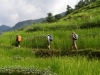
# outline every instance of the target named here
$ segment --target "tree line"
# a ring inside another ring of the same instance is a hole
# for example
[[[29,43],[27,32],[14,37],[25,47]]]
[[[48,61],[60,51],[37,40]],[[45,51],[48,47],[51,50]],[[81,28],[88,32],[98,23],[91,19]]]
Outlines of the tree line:
[[[98,0],[80,0],[75,6],[75,8],[70,7],[72,6],[67,5],[65,16],[73,12],[73,11],[88,5]],[[56,14],[54,17],[50,11],[48,14],[47,12],[48,17],[47,15],[46,22],[47,22],[51,23],[57,21],[62,18],[61,14]]]

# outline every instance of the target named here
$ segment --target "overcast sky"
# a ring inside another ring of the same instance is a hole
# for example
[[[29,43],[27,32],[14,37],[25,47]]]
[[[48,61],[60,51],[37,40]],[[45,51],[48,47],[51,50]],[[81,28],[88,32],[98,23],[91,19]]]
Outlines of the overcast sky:
[[[47,17],[47,13],[51,12],[53,16],[54,15],[55,15],[66,11],[67,5],[70,5],[73,9],[74,7],[80,0],[0,0],[0,25],[6,25],[12,27],[17,23],[23,21],[28,20],[32,20],[36,19],[43,18]]]

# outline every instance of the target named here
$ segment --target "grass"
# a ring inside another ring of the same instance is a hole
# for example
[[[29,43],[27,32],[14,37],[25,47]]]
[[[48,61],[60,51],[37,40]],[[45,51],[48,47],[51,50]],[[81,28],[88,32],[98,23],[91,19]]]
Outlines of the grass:
[[[2,67],[6,66],[19,67],[17,66],[21,67],[25,67],[27,68],[29,67],[33,67],[31,66],[38,68],[38,69],[49,68],[50,70],[58,75],[82,75],[80,74],[85,75],[98,75],[100,74],[99,70],[100,72],[100,65],[99,67],[100,63],[99,63],[100,61],[98,60],[93,59],[95,60],[88,60],[86,59],[88,58],[79,56],[77,57],[62,57],[56,58],[58,57],[46,58],[47,59],[42,58],[26,57],[27,58],[22,57],[21,59],[18,59],[7,57],[6,58],[4,57],[1,58],[0,65]]]
[[[65,56],[63,57],[56,57],[52,56],[54,57],[45,58],[35,57],[34,52],[32,49],[26,48],[18,48],[11,46],[7,46],[1,45],[0,48],[1,48],[0,51],[0,57],[1,57],[0,61],[0,65],[1,69],[3,67],[11,67],[15,68],[16,67],[25,68],[34,67],[40,70],[42,70],[44,68],[50,69],[52,72],[57,74],[58,75],[82,75],[80,74],[85,75],[99,75],[100,68],[99,64],[100,66],[100,60],[95,59],[91,59],[93,60],[87,58],[87,57],[78,56],[70,57]]]
[[[49,31],[40,32],[42,31],[34,32],[27,32],[25,33],[21,31],[22,32],[15,31],[17,32],[7,32],[3,33],[3,34],[0,38],[1,39],[0,42],[2,45],[15,46],[16,41],[15,43],[16,35],[14,34],[20,33],[20,34],[22,37],[21,47],[25,48],[36,49],[47,49],[47,38],[46,38],[48,33],[52,35],[53,37],[53,41],[51,43],[51,49],[66,50],[71,48],[72,43],[71,38],[73,30],[74,31],[78,34],[79,38],[77,41],[78,48],[81,49],[89,48],[100,49],[100,45],[99,44],[100,42],[97,40],[100,40],[100,29],[98,28],[92,28],[88,29],[84,29],[70,30],[65,30],[67,31],[63,30]]]

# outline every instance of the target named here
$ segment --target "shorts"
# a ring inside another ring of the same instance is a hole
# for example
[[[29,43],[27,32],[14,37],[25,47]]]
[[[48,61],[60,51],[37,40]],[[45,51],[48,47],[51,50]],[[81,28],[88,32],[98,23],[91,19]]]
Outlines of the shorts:
[[[50,45],[50,40],[46,42],[48,42],[48,45]]]
[[[73,40],[72,45],[76,46],[76,40]]]

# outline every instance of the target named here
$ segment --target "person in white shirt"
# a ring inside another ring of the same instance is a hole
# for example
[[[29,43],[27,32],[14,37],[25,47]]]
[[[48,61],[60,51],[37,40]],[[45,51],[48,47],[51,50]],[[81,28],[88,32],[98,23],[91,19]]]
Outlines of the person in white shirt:
[[[50,35],[48,33],[47,40],[47,46],[49,50],[50,48]]]

